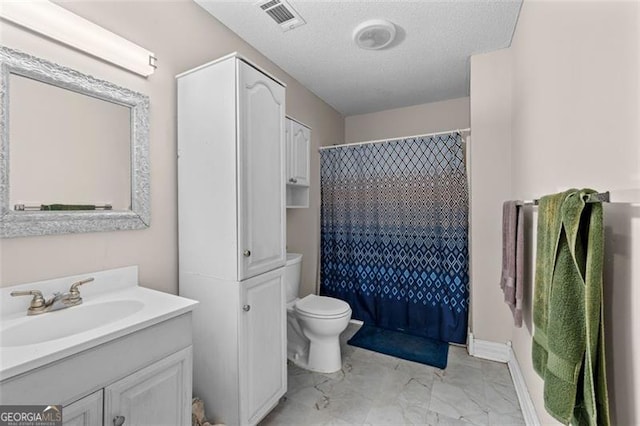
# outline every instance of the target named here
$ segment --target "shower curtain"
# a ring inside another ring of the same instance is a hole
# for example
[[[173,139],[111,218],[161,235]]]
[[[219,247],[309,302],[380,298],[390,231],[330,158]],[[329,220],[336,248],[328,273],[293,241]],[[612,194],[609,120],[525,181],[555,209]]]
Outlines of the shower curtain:
[[[353,311],[353,318],[361,320],[367,324],[449,342],[462,343],[466,342],[468,310],[468,191],[461,134],[447,134],[325,149],[321,153],[321,294],[342,299],[349,303]]]

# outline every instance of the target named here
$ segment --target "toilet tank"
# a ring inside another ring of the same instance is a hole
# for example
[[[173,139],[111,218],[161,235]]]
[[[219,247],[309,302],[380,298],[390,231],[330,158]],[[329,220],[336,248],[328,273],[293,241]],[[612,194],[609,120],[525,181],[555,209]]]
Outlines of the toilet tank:
[[[286,303],[290,302],[294,300],[298,297],[301,277],[302,254],[296,253],[287,253],[287,256],[285,268],[285,281]]]

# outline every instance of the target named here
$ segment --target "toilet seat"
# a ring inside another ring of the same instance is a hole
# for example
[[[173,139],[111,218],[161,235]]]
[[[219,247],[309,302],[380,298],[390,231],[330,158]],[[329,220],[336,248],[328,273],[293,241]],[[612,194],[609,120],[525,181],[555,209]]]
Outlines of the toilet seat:
[[[348,303],[335,298],[323,296],[318,296],[311,294],[299,300],[295,304],[295,309],[298,314],[313,318],[326,318],[324,319],[340,318],[351,314],[351,309]]]

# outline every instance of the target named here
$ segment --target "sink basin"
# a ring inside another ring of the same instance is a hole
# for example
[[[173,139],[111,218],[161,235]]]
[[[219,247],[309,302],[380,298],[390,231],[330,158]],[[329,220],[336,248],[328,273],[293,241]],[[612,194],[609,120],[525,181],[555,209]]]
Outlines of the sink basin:
[[[136,300],[116,300],[86,305],[82,305],[26,318],[23,322],[7,328],[0,332],[0,346],[5,347],[23,346],[42,343],[63,338],[91,330],[122,319],[132,315],[139,311],[145,306],[143,302]]]
[[[163,323],[170,322],[172,328],[176,323],[191,322],[190,314],[197,302],[177,296],[138,286],[138,268],[134,266],[120,268],[0,288],[0,404],[7,400],[20,400],[20,396],[6,391],[9,382],[18,383],[10,379],[39,368],[63,361],[70,357],[83,356],[86,351],[106,345],[110,347],[131,346],[121,342],[125,339],[137,340],[130,335],[141,332],[154,334]],[[89,276],[96,278],[93,284],[82,289],[83,304],[65,309],[31,316],[27,315],[28,301],[24,298],[11,297],[10,292],[37,289],[46,295],[67,291],[71,284]],[[71,389],[65,381],[59,390]],[[49,401],[50,398],[36,398],[37,401]],[[191,341],[191,336],[184,336],[186,340]],[[51,401],[61,400],[57,397]]]

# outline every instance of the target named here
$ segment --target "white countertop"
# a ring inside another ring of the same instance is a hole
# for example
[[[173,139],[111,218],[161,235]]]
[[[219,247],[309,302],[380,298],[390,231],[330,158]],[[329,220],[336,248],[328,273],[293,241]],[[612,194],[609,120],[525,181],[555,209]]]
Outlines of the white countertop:
[[[29,321],[47,319],[47,326],[56,327],[56,321],[60,321],[73,310],[81,307],[85,313],[90,313],[90,306],[121,301],[135,301],[142,305],[140,309],[133,313],[81,332],[64,337],[20,346],[3,346],[0,340],[0,382],[9,378],[118,338],[193,310],[198,302],[185,298],[137,286],[137,268],[120,268],[129,276],[124,279],[120,279],[118,284],[109,285],[109,280],[115,270],[83,275],[79,277],[94,276],[97,282],[80,287],[83,304],[61,310],[28,317],[26,310],[30,298],[22,301],[20,310],[12,309],[3,309],[0,319],[0,331],[23,325]],[[10,290],[38,289],[43,291],[45,298],[49,298],[50,281],[55,286],[60,287],[60,282],[64,282],[66,292],[70,283],[78,277],[68,278],[1,289],[0,296],[2,302],[12,303],[7,298]],[[102,285],[102,290],[82,291],[92,285]]]

